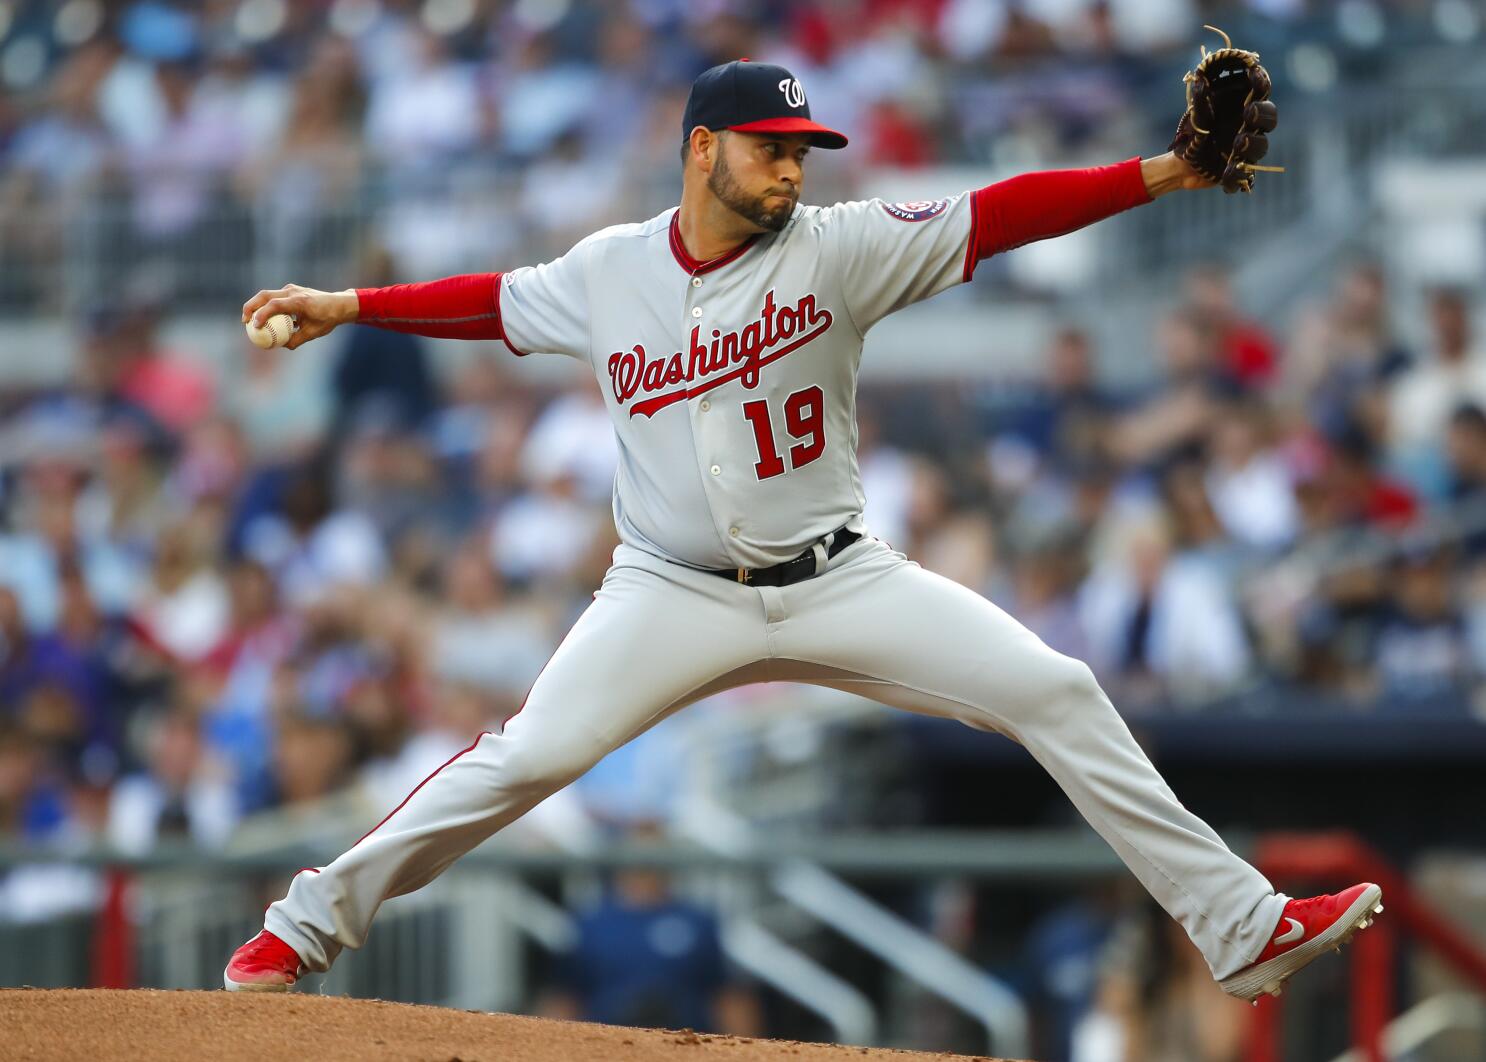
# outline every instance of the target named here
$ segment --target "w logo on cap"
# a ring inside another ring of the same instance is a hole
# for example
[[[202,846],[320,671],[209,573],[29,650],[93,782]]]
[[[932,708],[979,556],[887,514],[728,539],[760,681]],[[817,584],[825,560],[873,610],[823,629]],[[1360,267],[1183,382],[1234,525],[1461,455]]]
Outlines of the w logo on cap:
[[[778,83],[778,88],[783,94],[788,105],[792,108],[799,108],[805,106],[805,95],[799,81],[794,78],[785,78]]]
[[[779,65],[738,60],[716,66],[699,75],[694,82],[682,118],[681,136],[685,139],[699,126],[711,130],[729,129],[745,133],[801,135],[814,147],[838,148],[846,146],[847,136],[811,120],[811,107],[800,81],[787,69]]]

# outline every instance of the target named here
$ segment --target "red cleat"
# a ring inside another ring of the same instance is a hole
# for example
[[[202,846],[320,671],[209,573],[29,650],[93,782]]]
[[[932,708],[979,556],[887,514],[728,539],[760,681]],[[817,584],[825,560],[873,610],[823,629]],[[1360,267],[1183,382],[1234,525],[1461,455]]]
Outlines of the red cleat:
[[[283,992],[288,990],[296,981],[303,967],[300,957],[291,947],[269,931],[265,930],[237,949],[224,972],[224,984],[227,991]]]
[[[1288,901],[1270,940],[1254,962],[1219,984],[1229,994],[1254,1002],[1265,992],[1279,997],[1285,980],[1328,949],[1338,951],[1357,931],[1370,925],[1375,915],[1382,912],[1381,889],[1373,883],[1360,883],[1339,893]]]

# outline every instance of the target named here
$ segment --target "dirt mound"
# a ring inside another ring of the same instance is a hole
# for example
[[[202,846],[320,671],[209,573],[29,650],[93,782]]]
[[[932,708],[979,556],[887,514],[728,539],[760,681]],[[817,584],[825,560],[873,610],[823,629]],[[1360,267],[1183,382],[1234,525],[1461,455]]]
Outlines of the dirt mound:
[[[4,1057],[28,1062],[149,1058],[158,1062],[210,1060],[256,1062],[287,1058],[311,1058],[325,1061],[428,1060],[432,1062],[647,1062],[654,1059],[729,1059],[735,1062],[873,1062],[970,1062],[974,1057],[718,1036],[687,1031],[645,1030],[303,994],[271,996],[216,992],[23,989],[0,991],[0,1028],[4,1028]]]

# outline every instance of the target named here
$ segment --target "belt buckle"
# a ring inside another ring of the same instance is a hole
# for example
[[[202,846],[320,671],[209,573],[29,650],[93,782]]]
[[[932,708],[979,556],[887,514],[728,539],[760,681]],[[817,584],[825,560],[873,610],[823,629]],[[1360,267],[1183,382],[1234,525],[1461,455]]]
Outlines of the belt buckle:
[[[743,567],[739,567],[737,570],[737,582],[744,584],[749,582],[750,575],[747,569]]]

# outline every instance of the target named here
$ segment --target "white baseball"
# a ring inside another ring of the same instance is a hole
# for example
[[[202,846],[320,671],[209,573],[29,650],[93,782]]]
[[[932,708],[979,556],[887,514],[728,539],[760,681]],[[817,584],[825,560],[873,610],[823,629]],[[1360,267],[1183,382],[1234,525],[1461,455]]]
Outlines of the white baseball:
[[[246,325],[247,336],[259,348],[266,349],[282,346],[287,343],[294,330],[293,318],[287,314],[277,314],[268,318],[260,328],[250,319]]]

